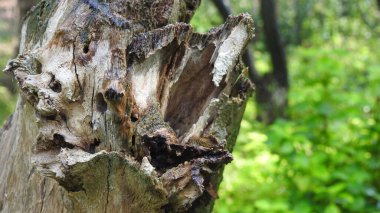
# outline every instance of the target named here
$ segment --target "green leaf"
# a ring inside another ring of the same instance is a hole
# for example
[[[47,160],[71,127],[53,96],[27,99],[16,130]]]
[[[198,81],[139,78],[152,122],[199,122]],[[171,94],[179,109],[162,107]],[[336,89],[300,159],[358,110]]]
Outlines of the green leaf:
[[[334,204],[330,204],[325,208],[324,213],[339,213],[341,212],[339,208]]]

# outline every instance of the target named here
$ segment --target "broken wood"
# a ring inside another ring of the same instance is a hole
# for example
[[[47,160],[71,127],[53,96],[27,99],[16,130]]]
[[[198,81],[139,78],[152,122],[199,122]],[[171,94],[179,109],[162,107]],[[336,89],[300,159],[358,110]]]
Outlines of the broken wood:
[[[5,70],[18,81],[21,93],[15,112],[0,132],[0,160],[2,167],[0,171],[0,211],[9,212],[211,212],[221,178],[224,165],[232,160],[231,151],[234,145],[250,88],[250,84],[240,72],[239,57],[253,33],[252,19],[245,14],[229,18],[224,25],[202,35],[194,32],[188,22],[200,2],[196,0],[169,0],[151,1],[117,0],[102,2],[95,0],[43,0],[28,15],[23,25],[19,56],[9,62]]]

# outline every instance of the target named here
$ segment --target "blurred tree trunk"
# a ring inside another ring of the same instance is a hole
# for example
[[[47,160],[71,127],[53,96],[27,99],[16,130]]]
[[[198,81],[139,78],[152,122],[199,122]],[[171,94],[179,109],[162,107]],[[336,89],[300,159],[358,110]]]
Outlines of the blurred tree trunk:
[[[266,46],[270,54],[272,63],[272,72],[263,78],[264,80],[264,85],[270,85],[262,88],[258,87],[256,93],[258,102],[260,103],[258,107],[258,114],[261,120],[267,123],[271,123],[278,117],[284,117],[287,106],[288,100],[287,98],[289,85],[288,78],[287,62],[286,60],[285,49],[282,43],[277,23],[276,5],[274,0],[261,0],[261,15],[263,22]]]
[[[234,145],[250,88],[248,83],[241,75],[239,58],[253,33],[253,23],[248,15],[230,17],[223,26],[204,35],[193,32],[188,22],[199,4],[198,0],[167,0],[155,1],[147,0],[135,1],[117,0],[102,2],[95,0],[43,0],[26,18],[21,31],[20,54],[8,63],[5,71],[15,77],[22,93],[14,113],[0,132],[0,180],[0,211],[7,212],[211,212],[221,178],[224,165],[232,160],[231,151]]]
[[[308,19],[308,16],[312,8],[315,4],[315,0],[295,0],[294,3],[295,12],[296,12],[294,19],[294,38],[293,40],[296,45],[300,45],[302,43],[303,33],[303,26],[306,19]]]
[[[296,0],[294,1],[294,5],[296,12],[295,18],[294,33],[294,37],[293,39],[294,43],[298,45],[301,44],[302,41],[301,32],[303,21],[302,7],[301,3],[302,4],[300,1],[302,0]]]
[[[302,0],[296,0],[294,1],[295,13],[296,11],[295,17],[294,32],[294,36],[293,40],[296,45],[298,45],[302,43],[302,38],[301,34],[302,30],[302,26],[305,18],[307,14],[304,1]]]
[[[249,67],[250,77],[256,88],[256,103],[258,107],[258,119],[265,123],[272,123],[276,118],[285,116],[285,112],[287,105],[287,92],[289,87],[287,65],[284,46],[282,44],[277,24],[276,12],[275,7],[275,2],[272,0],[261,0],[261,15],[263,20],[266,43],[267,48],[270,53],[273,67],[273,71],[270,73],[263,76],[260,75],[254,66],[253,57],[248,48],[244,55],[244,62]],[[213,0],[213,2],[225,20],[232,12],[228,0]]]

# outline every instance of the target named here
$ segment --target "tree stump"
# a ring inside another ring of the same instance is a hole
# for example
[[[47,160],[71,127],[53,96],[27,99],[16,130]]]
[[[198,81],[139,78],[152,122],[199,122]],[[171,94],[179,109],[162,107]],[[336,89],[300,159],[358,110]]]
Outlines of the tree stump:
[[[28,15],[23,24],[19,56],[8,63],[4,71],[14,76],[18,82],[21,94],[15,111],[0,132],[0,179],[0,211],[5,212],[211,212],[224,166],[233,159],[231,155],[251,85],[241,73],[239,57],[253,33],[252,19],[246,14],[229,18],[223,26],[211,30],[204,35],[193,32],[192,27],[187,23],[200,3],[196,0],[42,0]]]

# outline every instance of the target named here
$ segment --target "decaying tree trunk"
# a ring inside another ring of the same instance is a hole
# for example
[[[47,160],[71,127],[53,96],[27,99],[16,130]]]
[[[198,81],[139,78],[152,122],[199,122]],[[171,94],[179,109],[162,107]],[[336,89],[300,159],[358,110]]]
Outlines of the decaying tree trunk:
[[[250,85],[240,73],[239,56],[252,35],[252,21],[248,15],[230,17],[223,26],[213,29],[206,35],[195,34],[187,23],[199,4],[199,0],[113,0],[109,1],[87,0],[44,0],[28,15],[22,28],[22,32],[19,56],[9,62],[5,70],[16,78],[22,93],[14,113],[0,132],[1,137],[0,144],[0,211],[5,212],[210,212],[222,174],[223,166],[232,160],[230,153],[235,141]]]

